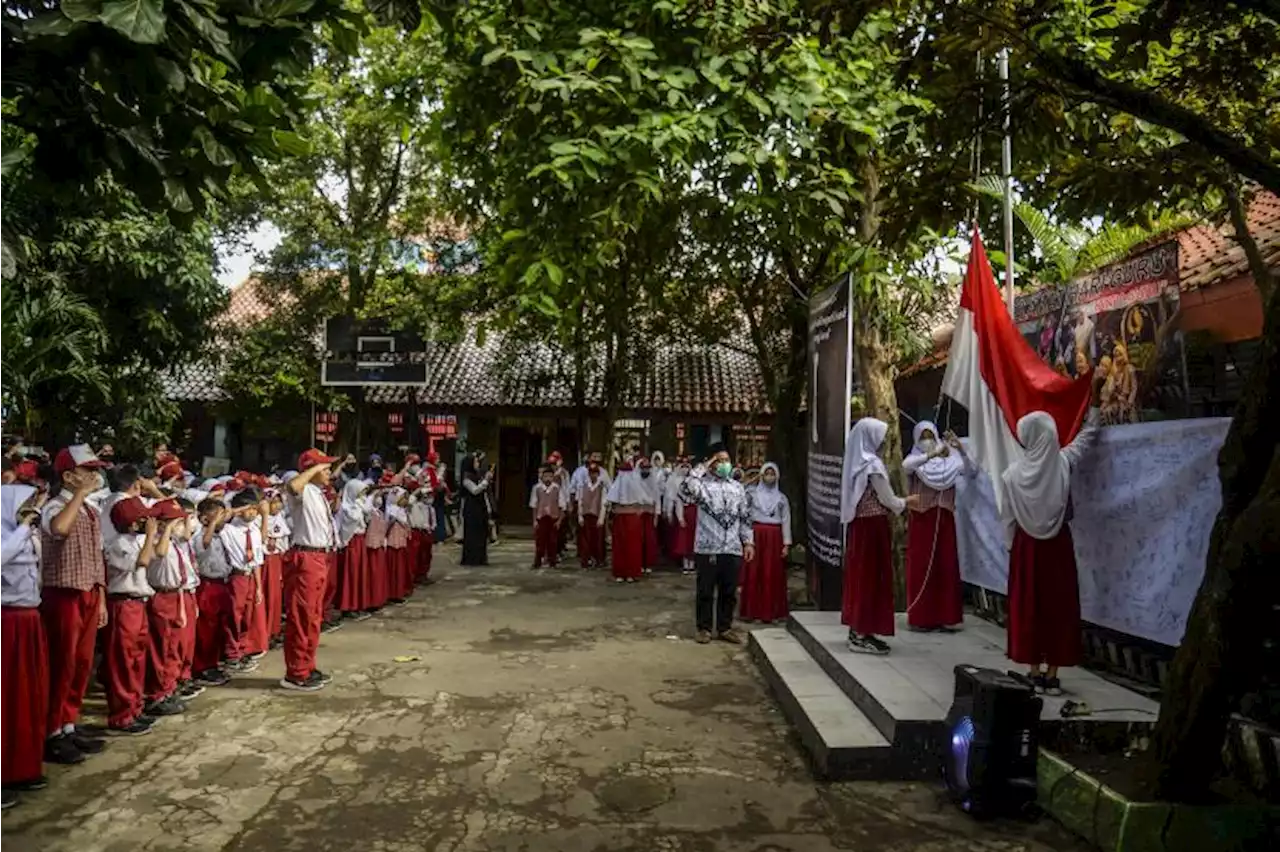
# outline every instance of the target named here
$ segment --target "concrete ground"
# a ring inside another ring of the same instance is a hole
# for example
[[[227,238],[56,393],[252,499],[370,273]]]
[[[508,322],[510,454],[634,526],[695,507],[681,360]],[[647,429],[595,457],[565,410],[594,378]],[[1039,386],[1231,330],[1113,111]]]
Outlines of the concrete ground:
[[[420,590],[409,604],[321,639],[320,666],[335,676],[331,687],[317,694],[286,693],[275,687],[282,668],[279,651],[269,654],[260,671],[196,699],[186,715],[163,720],[150,736],[112,740],[106,752],[75,768],[49,767],[51,785],[2,817],[5,852],[212,850],[271,852],[338,850],[545,850],[559,852],[874,851],[1079,850],[1073,841],[1047,819],[1035,824],[978,824],[945,803],[937,785],[892,783],[816,784],[745,650],[721,643],[700,647],[691,640],[692,581],[664,573],[636,586],[614,586],[603,572],[528,570],[532,545],[514,541],[491,550],[492,567],[467,570],[456,565],[457,546],[437,547],[436,584]]]

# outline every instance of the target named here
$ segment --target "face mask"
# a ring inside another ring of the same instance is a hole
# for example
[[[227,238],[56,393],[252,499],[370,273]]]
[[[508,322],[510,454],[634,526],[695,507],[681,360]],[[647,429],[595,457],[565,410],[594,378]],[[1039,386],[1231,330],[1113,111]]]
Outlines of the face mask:
[[[719,477],[726,480],[731,474],[733,469],[731,463],[725,461],[714,464],[714,473]]]
[[[931,438],[923,438],[919,443],[921,450],[926,454],[932,453],[936,449],[937,443],[935,439]]]
[[[349,476],[356,476],[359,472],[359,467],[358,463],[352,462],[343,466],[343,472]]]
[[[650,470],[641,470],[640,474],[642,478],[648,478],[652,475]]]
[[[765,485],[772,486],[776,485],[777,481],[777,476],[768,475],[762,478]]]

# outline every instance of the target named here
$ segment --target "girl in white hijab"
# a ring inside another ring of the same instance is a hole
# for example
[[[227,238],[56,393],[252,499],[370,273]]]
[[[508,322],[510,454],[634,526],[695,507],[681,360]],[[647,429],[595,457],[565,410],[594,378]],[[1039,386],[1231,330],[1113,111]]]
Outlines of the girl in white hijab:
[[[1002,515],[1010,548],[1007,633],[1008,657],[1030,667],[1028,675],[1039,691],[1052,695],[1061,695],[1058,667],[1078,665],[1081,657],[1080,608],[1076,562],[1070,526],[1070,484],[1072,471],[1097,438],[1099,414],[1096,404],[1101,382],[1094,382],[1094,402],[1083,428],[1069,446],[1060,448],[1056,421],[1046,412],[1032,412],[1018,420],[1016,432],[1023,454],[1004,471],[999,487],[1003,488]]]
[[[789,612],[787,590],[786,555],[792,543],[791,513],[788,499],[779,486],[779,470],[776,464],[769,462],[761,466],[759,482],[746,489],[752,507],[755,559],[743,563],[739,604],[740,619],[751,621],[773,622],[785,619]]]
[[[665,503],[664,508],[668,519],[669,539],[669,552],[672,559],[681,564],[682,571],[686,576],[694,573],[693,549],[697,519],[697,506],[687,501],[681,494],[681,486],[692,471],[688,458],[682,457],[678,458],[675,466],[668,479],[664,494]]]
[[[978,469],[968,458],[960,442],[952,434],[942,441],[936,425],[928,421],[919,421],[913,429],[913,448],[903,461],[903,469],[908,475],[909,493],[919,498],[919,503],[909,514],[906,556],[907,620],[909,629],[925,631],[950,630],[963,621],[962,593],[955,525],[955,485],[961,476],[973,476]]]
[[[847,527],[842,609],[842,623],[849,627],[848,646],[853,652],[883,655],[889,653],[890,647],[878,637],[895,633],[893,592],[892,539],[889,513],[898,514],[920,502],[916,497],[904,499],[894,493],[884,464],[879,454],[887,433],[887,423],[868,417],[858,420],[846,439],[841,495],[841,520]]]
[[[371,482],[358,478],[348,479],[342,489],[338,513],[338,539],[340,566],[337,604],[344,618],[357,621],[369,618],[368,608],[369,564],[367,560],[365,539],[369,510],[364,494],[371,486]]]
[[[0,734],[0,748],[4,755],[4,807],[16,803],[18,791],[44,787],[42,772],[49,692],[48,658],[45,633],[40,614],[40,535],[33,530],[39,519],[37,488],[26,484],[7,484],[0,487],[0,514],[3,555],[0,565],[0,601],[3,605],[0,645],[0,689],[4,702],[4,724]]]

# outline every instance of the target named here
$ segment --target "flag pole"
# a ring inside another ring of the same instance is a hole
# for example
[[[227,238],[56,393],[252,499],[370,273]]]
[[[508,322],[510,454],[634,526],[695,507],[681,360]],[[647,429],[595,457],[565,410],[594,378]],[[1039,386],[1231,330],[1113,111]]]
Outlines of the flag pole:
[[[1015,295],[1013,228],[1013,193],[1011,139],[1011,102],[1009,80],[1009,48],[1003,47],[999,54],[998,65],[999,75],[1002,82],[1003,133],[1001,157],[1002,165],[1004,203],[1003,214],[1004,224],[1005,274],[1004,278],[1006,306],[1011,317],[1013,316]]]

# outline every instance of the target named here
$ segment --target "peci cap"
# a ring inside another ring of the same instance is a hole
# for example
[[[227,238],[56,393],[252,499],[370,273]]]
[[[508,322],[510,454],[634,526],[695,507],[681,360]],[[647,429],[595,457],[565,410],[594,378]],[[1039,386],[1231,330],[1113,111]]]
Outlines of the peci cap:
[[[178,503],[175,498],[169,498],[157,502],[151,508],[151,516],[161,520],[181,520],[186,518],[186,513]]]

